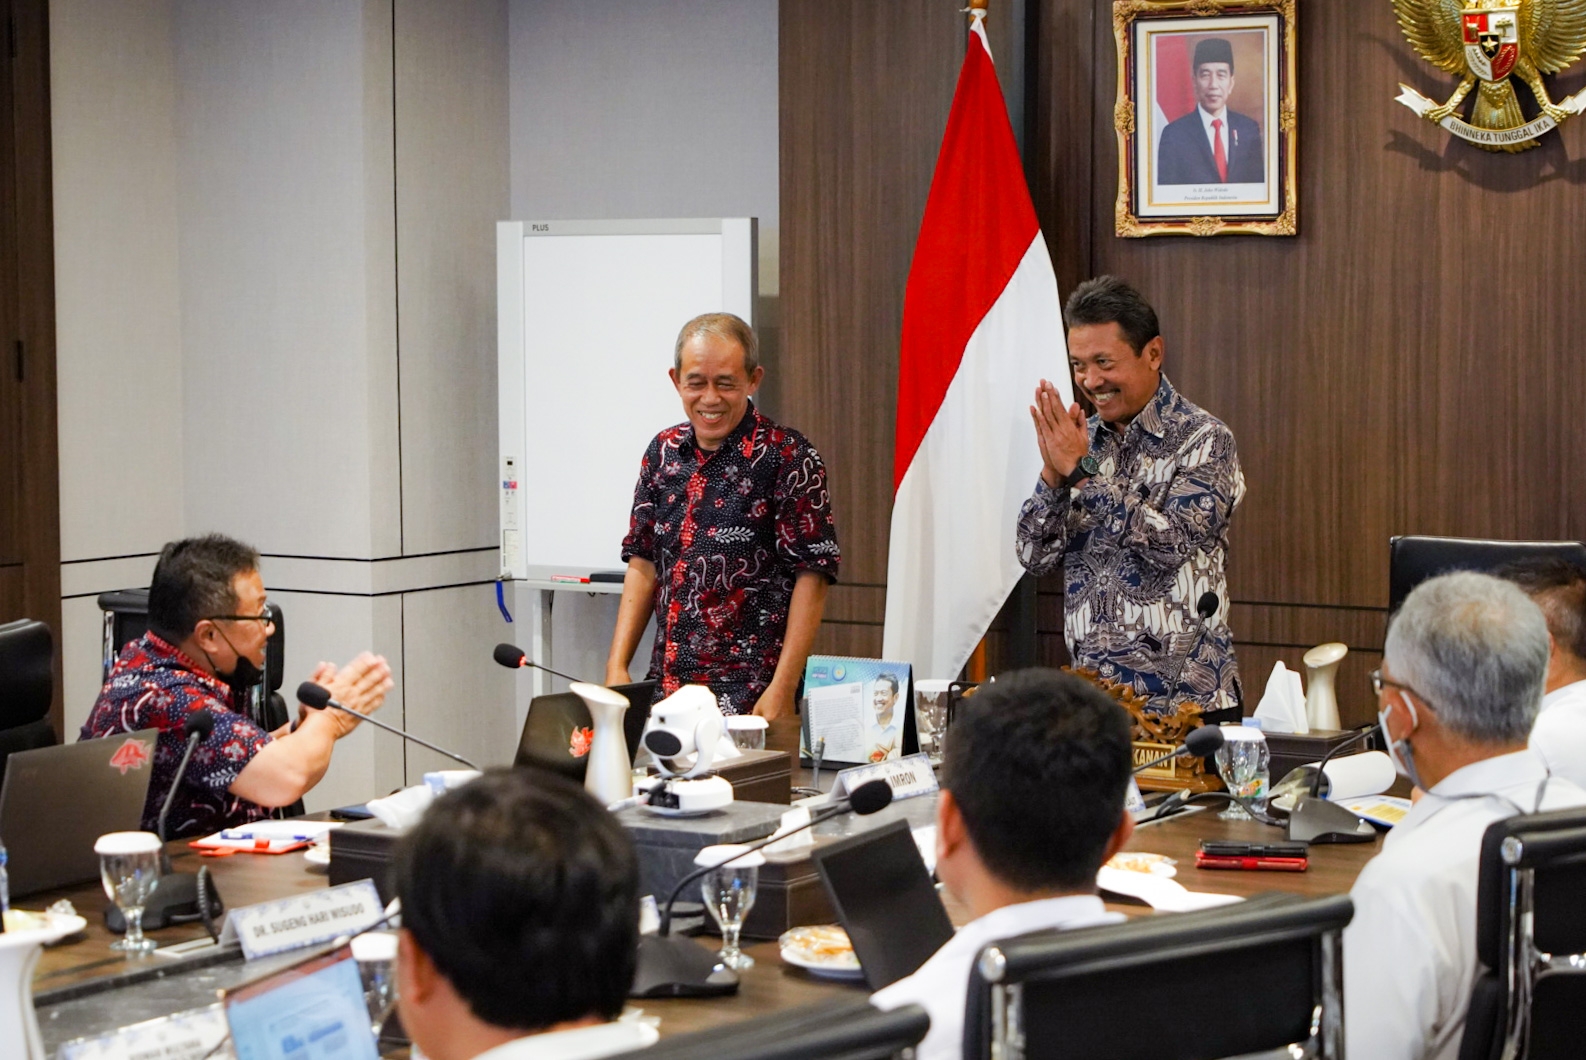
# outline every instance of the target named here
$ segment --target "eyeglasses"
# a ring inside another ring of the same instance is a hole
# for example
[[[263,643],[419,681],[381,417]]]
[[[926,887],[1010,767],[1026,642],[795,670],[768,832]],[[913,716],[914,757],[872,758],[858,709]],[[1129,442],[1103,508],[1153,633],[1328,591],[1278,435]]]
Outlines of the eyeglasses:
[[[267,603],[262,613],[254,615],[225,615],[207,616],[208,620],[213,621],[225,620],[230,621],[248,621],[259,622],[267,626],[273,626],[275,622],[272,611]]]
[[[1413,695],[1424,703],[1430,704],[1427,698],[1412,687],[1400,682],[1384,677],[1380,669],[1375,669],[1368,674],[1375,694],[1380,696],[1385,688],[1389,687],[1396,688]]]

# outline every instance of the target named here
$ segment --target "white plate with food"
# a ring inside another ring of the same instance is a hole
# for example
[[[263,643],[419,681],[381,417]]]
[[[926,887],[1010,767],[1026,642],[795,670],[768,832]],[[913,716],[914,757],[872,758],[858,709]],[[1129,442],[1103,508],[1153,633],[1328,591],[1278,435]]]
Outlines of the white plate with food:
[[[815,976],[839,980],[863,981],[864,974],[846,932],[838,925],[816,925],[790,929],[779,938],[783,962],[805,969]]]
[[[1121,852],[1116,854],[1106,863],[1106,867],[1122,871],[1134,872],[1170,878],[1176,875],[1176,862],[1167,856],[1148,852]]]
[[[312,866],[329,866],[331,859],[331,852],[329,842],[313,844],[303,851],[305,861]]]
[[[33,912],[24,910],[12,909],[4,913],[4,925],[7,933],[39,932],[43,934],[42,942],[46,945],[53,944],[68,936],[84,930],[88,922],[79,915],[54,912]]]

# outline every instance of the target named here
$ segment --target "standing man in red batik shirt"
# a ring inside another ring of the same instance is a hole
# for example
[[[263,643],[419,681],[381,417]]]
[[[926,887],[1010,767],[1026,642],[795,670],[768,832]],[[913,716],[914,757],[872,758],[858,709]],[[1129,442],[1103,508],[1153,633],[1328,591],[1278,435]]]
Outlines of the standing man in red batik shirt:
[[[622,555],[628,567],[605,676],[608,684],[622,683],[651,613],[657,630],[648,676],[657,681],[657,700],[692,682],[713,690],[725,714],[757,714],[773,719],[788,715],[820,622],[828,584],[836,580],[840,556],[822,459],[802,434],[771,422],[750,401],[763,379],[754,331],[735,315],[712,312],[689,321],[679,333],[671,376],[689,421],[660,432],[645,451]]]

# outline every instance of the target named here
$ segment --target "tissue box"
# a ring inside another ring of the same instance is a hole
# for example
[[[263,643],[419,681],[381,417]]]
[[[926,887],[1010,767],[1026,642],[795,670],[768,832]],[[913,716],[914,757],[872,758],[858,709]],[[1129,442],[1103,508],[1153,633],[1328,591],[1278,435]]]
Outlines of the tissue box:
[[[1271,757],[1269,776],[1273,784],[1279,781],[1291,770],[1301,765],[1321,760],[1329,752],[1358,734],[1355,730],[1314,730],[1305,734],[1283,733],[1264,733]]]
[[[330,853],[329,882],[333,886],[368,878],[374,880],[382,901],[388,903],[396,896],[389,882],[389,867],[396,843],[406,833],[406,829],[392,829],[373,819],[348,823],[329,832]]]
[[[713,771],[733,785],[735,800],[788,805],[791,801],[792,773],[791,755],[785,751],[763,750],[744,750],[739,758],[716,763]]]

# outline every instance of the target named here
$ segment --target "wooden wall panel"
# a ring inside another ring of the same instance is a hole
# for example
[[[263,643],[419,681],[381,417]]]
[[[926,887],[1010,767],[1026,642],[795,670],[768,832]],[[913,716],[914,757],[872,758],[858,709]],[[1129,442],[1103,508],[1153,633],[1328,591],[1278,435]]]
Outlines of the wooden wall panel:
[[[17,460],[17,473],[0,505],[14,505],[13,555],[4,558],[21,563],[5,572],[14,589],[0,595],[0,622],[23,616],[47,622],[59,644],[61,637],[58,452],[55,356],[54,277],[48,19],[48,0],[10,0],[2,5],[12,27],[12,43],[6,63],[8,86],[3,134],[13,142],[5,152],[5,242],[16,258],[6,270],[0,297],[6,299],[4,334],[0,336],[0,372],[16,373],[16,340],[22,341],[21,377],[13,376],[17,403],[14,435],[4,441],[14,451],[0,453],[0,462]],[[61,724],[60,655],[55,658],[55,697],[51,716],[58,732]],[[106,453],[107,465],[116,456]]]
[[[965,26],[936,0],[893,0],[885,4],[832,5],[824,0],[784,0],[780,8],[781,282],[780,408],[784,421],[808,434],[828,464],[842,555],[842,584],[876,590],[847,600],[837,593],[816,650],[876,656],[880,650],[891,496],[897,364],[904,286],[962,54]],[[839,616],[873,625],[839,625]]]
[[[1379,607],[1387,603],[1387,538],[1402,533],[1577,539],[1586,536],[1586,501],[1575,486],[1586,472],[1586,432],[1577,427],[1584,387],[1576,347],[1586,325],[1586,305],[1570,294],[1582,262],[1576,226],[1586,174],[1586,122],[1570,122],[1535,150],[1516,156],[1485,152],[1457,140],[1394,102],[1400,80],[1441,100],[1453,86],[1414,54],[1396,27],[1391,6],[1378,0],[1301,0],[1299,23],[1299,234],[1298,238],[1120,239],[1111,234],[1118,157],[1111,122],[1116,59],[1106,0],[1095,0],[1095,270],[1127,276],[1153,301],[1162,317],[1169,373],[1185,394],[1228,422],[1237,439],[1250,493],[1233,523],[1230,592],[1235,600]],[[1556,96],[1578,88],[1586,73],[1556,81]]]
[[[1586,473],[1586,433],[1577,426],[1586,393],[1575,347],[1586,328],[1586,304],[1572,294],[1582,261],[1576,233],[1586,175],[1586,119],[1573,121],[1521,156],[1485,153],[1422,121],[1394,101],[1399,80],[1440,99],[1452,85],[1411,51],[1382,0],[1300,0],[1300,236],[1120,240],[1112,234],[1118,151],[1112,125],[1116,73],[1110,0],[1027,0],[1026,165],[1062,292],[1102,271],[1128,277],[1155,303],[1163,321],[1169,375],[1187,396],[1230,423],[1250,490],[1231,527],[1232,625],[1251,710],[1276,658],[1298,668],[1305,647],[1332,639],[1351,644],[1339,690],[1346,723],[1369,722],[1373,708],[1363,675],[1378,663],[1385,617],[1388,537],[1404,533],[1586,539],[1586,503],[1574,486]],[[829,461],[845,550],[844,581],[869,591],[834,595],[826,642],[879,643],[888,517],[896,357],[904,279],[962,49],[962,24],[928,1],[846,6],[787,0],[782,3],[782,315],[787,419],[810,433]],[[1036,598],[1039,661],[1062,663],[1060,580],[1046,578]],[[992,671],[1007,659],[1008,608],[987,640]],[[1555,100],[1586,85],[1585,66],[1551,82]]]

